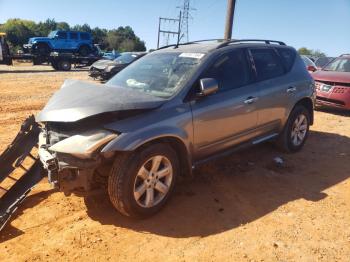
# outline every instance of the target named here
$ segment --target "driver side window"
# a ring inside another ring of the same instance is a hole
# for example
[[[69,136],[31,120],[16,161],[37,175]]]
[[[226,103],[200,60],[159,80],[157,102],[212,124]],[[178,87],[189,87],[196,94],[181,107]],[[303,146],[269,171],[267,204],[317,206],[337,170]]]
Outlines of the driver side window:
[[[57,34],[58,39],[67,39],[67,32],[65,32],[59,31]]]
[[[219,85],[219,92],[221,92],[233,89],[239,88],[250,83],[251,79],[250,69],[243,49],[238,49],[224,54],[219,57],[209,68],[201,78],[212,78],[216,79]]]

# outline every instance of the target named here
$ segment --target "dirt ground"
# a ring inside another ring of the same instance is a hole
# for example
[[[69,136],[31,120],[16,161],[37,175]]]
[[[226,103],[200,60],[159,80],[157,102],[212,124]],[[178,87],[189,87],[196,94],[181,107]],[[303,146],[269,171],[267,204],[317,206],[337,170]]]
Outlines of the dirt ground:
[[[51,189],[43,180],[32,192],[0,235],[0,261],[168,261],[350,261],[350,114],[330,111],[316,111],[315,124],[311,129],[309,138],[303,150],[296,154],[282,154],[268,143],[220,159],[202,166],[197,171],[194,179],[180,182],[165,209],[150,219],[138,221],[123,217],[114,210],[105,193],[84,198],[72,195],[68,197]],[[87,71],[56,72],[45,66],[0,66],[0,152],[13,139],[25,117],[40,110],[51,95],[68,78],[88,80]],[[273,158],[278,156],[285,160],[282,167],[274,165]]]

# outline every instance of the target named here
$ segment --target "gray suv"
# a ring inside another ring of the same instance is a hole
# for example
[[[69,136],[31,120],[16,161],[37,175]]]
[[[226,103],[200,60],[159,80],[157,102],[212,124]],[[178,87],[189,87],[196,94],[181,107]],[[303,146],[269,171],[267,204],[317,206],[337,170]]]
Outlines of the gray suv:
[[[60,90],[56,92],[36,118],[42,129],[39,138],[39,154],[43,167],[47,170],[49,181],[55,186],[66,193],[90,190],[105,186],[116,209],[126,216],[144,217],[156,213],[167,201],[179,176],[189,176],[197,165],[232,150],[274,139],[279,147],[288,152],[296,152],[302,148],[308,135],[309,127],[313,122],[313,107],[315,95],[314,83],[302,60],[295,50],[282,42],[267,40],[243,40],[219,41],[200,41],[164,47],[148,54],[123,70],[104,85],[67,80]]]

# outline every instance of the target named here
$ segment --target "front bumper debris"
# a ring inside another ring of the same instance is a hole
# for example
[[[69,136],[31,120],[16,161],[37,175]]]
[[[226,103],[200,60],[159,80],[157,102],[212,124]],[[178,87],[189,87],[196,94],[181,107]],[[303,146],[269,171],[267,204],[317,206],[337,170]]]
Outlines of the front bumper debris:
[[[35,121],[33,115],[25,120],[21,127],[20,131],[13,141],[0,156],[0,181],[1,185],[0,190],[2,194],[0,198],[0,230],[2,230],[10,218],[12,214],[16,211],[18,207],[24,200],[33,187],[46,175],[38,158],[34,156],[35,147],[37,147],[38,137],[40,130],[39,126]],[[23,171],[20,177],[18,175],[20,172],[19,168]]]

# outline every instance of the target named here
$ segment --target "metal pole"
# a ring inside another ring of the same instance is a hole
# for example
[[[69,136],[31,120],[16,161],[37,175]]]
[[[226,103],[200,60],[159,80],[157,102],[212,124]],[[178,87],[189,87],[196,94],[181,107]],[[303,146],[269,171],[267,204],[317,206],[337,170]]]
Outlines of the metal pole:
[[[235,8],[235,6],[236,0],[228,0],[227,7],[226,22],[225,26],[225,30],[224,39],[228,40],[232,38],[232,31],[233,19]]]
[[[157,48],[158,49],[159,48],[160,34],[161,19],[159,16],[159,22],[158,33]]]

